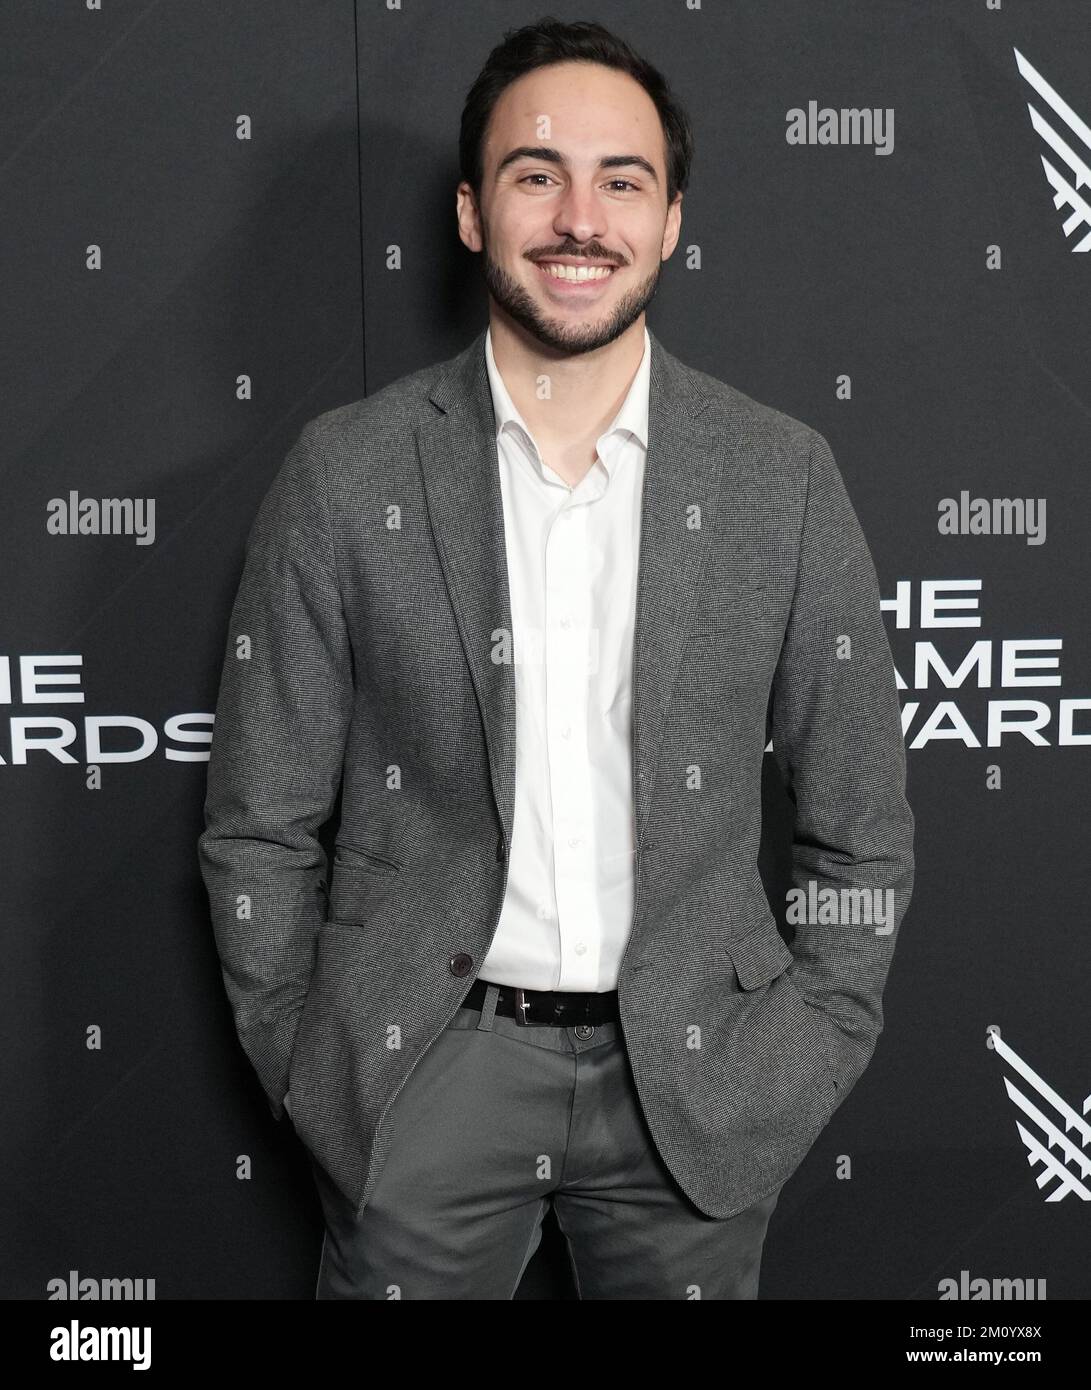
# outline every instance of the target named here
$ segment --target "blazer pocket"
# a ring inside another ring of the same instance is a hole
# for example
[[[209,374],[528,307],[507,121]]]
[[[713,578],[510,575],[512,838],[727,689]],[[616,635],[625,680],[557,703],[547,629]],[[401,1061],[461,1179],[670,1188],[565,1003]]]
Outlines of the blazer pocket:
[[[342,843],[335,845],[334,867],[355,871],[394,875],[401,872],[402,865],[399,861],[363,848]]]
[[[793,956],[776,929],[765,927],[730,943],[727,949],[741,987],[745,991],[753,991],[767,984],[785,971],[793,962]]]
[[[329,896],[328,922],[362,926],[368,921],[377,902],[382,899],[401,873],[401,865],[395,861],[357,847],[338,845],[335,851],[334,864]]]

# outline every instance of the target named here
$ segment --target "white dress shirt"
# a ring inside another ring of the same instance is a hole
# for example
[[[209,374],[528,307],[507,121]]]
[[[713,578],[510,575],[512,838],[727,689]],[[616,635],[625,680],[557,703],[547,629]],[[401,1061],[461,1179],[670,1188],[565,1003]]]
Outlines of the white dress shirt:
[[[647,443],[651,347],[645,328],[643,357],[626,397],[611,426],[596,440],[597,461],[575,487],[571,487],[543,460],[496,367],[488,331],[484,348],[494,408],[512,619],[517,722],[514,818],[506,892],[495,936],[479,973],[484,980],[539,990],[601,992],[616,989],[619,963],[633,922],[635,845],[632,770],[632,670],[641,503]]]

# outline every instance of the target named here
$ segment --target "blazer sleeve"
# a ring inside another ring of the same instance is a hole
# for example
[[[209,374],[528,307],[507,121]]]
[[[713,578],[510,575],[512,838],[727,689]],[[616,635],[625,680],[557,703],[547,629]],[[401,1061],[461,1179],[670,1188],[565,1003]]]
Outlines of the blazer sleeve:
[[[327,911],[327,860],[316,833],[331,814],[338,792],[353,700],[353,667],[330,527],[326,478],[319,432],[313,420],[304,427],[264,498],[248,535],[243,573],[230,618],[208,770],[204,831],[197,844],[224,980],[240,1042],[257,1073],[276,1119],[281,1117],[296,1029],[311,977],[316,938]]]
[[[810,430],[809,478],[793,605],[772,687],[770,728],[773,754],[795,808],[791,878],[795,889],[836,890],[839,904],[851,905],[855,888],[891,910],[883,924],[844,910],[835,923],[801,922],[796,927],[790,976],[805,1000],[826,1014],[840,1063],[839,1093],[842,1100],[868,1062],[883,1026],[882,996],[899,929],[911,897],[914,877],[914,818],[906,798],[906,759],[894,665],[880,609],[880,595],[873,559],[826,438]]]

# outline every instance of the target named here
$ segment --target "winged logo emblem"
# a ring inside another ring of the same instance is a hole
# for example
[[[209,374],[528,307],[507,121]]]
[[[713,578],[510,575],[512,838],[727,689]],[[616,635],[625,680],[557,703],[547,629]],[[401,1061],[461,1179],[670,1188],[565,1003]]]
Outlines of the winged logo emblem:
[[[1056,91],[1016,47],[1014,51],[1020,73],[1052,115],[1052,121],[1030,100],[1028,106],[1033,128],[1068,172],[1068,176],[1044,153],[1041,157],[1046,177],[1054,191],[1054,207],[1070,209],[1063,224],[1066,237],[1081,227],[1088,230],[1070,249],[1074,252],[1088,252],[1091,248],[1091,205],[1079,190],[1091,188],[1091,128]]]
[[[1080,1115],[1001,1038],[999,1029],[993,1024],[988,1030],[987,1045],[1008,1063],[1025,1085],[1021,1086],[1005,1076],[1004,1081],[1008,1096],[1027,1121],[1017,1120],[1017,1129],[1028,1153],[1028,1162],[1032,1168],[1041,1165],[1035,1179],[1039,1189],[1047,1192],[1046,1201],[1059,1201],[1072,1192],[1084,1201],[1091,1200],[1091,1126],[1085,1118],[1091,1110],[1091,1094],[1084,1101]]]

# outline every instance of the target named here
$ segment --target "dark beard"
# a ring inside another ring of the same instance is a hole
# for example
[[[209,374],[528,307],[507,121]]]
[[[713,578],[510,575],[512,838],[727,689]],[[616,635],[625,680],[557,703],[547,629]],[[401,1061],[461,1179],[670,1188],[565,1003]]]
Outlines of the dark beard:
[[[662,261],[647,279],[624,296],[604,324],[582,327],[565,324],[558,320],[544,317],[528,292],[492,259],[486,242],[483,249],[484,276],[487,287],[494,300],[510,317],[545,347],[566,355],[577,355],[596,350],[615,340],[639,318],[655,295],[662,270]]]

